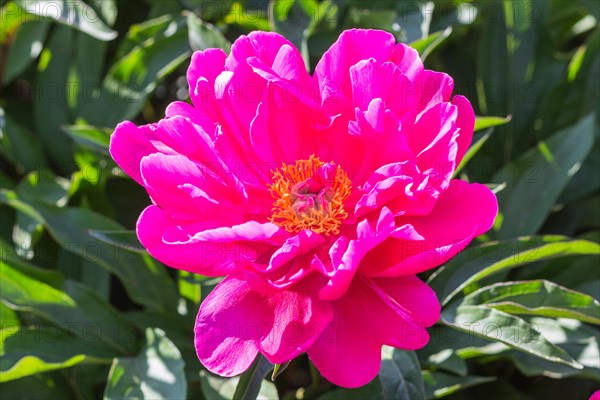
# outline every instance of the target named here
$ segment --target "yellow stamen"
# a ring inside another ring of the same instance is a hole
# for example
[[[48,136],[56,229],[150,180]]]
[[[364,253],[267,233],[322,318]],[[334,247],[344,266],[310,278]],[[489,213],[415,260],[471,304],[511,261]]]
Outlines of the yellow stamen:
[[[318,157],[311,155],[308,160],[298,160],[294,164],[282,164],[281,168],[273,172],[272,183],[269,187],[271,194],[275,199],[272,210],[271,222],[292,233],[296,233],[306,229],[322,234],[339,234],[339,228],[343,220],[347,218],[349,214],[345,211],[343,202],[347,199],[351,192],[351,182],[346,173],[340,167],[330,163],[326,164],[320,161]]]

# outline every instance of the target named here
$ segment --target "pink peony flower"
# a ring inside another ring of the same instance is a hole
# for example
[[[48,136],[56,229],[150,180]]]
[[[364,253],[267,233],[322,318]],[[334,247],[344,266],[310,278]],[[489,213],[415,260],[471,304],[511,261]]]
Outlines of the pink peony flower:
[[[474,114],[469,101],[460,95],[452,98],[453,82],[449,75],[424,69],[416,50],[396,42],[391,34],[374,30],[346,30],[320,60],[312,77],[307,71],[300,54],[289,41],[276,33],[254,32],[235,41],[229,56],[218,48],[194,53],[187,75],[192,104],[173,102],[158,123],[139,127],[127,121],[118,125],[112,137],[110,151],[117,163],[149,193],[153,203],[142,212],[137,225],[137,235],[150,254],[171,267],[211,276],[226,276],[201,305],[194,330],[198,358],[210,371],[228,377],[247,370],[259,352],[272,363],[284,363],[305,352],[326,379],[340,386],[357,387],[366,384],[379,373],[382,344],[408,350],[422,348],[429,339],[426,329],[439,319],[440,307],[433,291],[415,275],[442,264],[491,227],[498,210],[495,197],[487,187],[450,178],[472,140]]]
[[[589,400],[600,400],[600,390],[598,390],[594,392],[591,396]]]

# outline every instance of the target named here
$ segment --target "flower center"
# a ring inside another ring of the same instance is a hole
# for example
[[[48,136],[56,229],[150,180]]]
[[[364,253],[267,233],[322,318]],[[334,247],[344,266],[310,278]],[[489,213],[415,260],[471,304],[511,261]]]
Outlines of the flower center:
[[[299,160],[293,164],[283,164],[281,168],[273,172],[272,177],[273,182],[269,187],[271,194],[275,199],[272,210],[271,222],[292,233],[296,233],[306,229],[322,234],[338,234],[341,222],[349,216],[344,207],[343,202],[351,193],[351,181],[341,167],[332,162],[326,163],[321,162],[318,157],[311,155],[308,160]]]

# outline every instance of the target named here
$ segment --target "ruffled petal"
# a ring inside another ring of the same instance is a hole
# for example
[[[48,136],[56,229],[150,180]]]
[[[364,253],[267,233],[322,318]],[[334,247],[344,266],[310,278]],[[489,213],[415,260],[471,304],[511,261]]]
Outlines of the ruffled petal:
[[[202,51],[197,51],[192,54],[190,65],[187,72],[187,78],[189,86],[190,98],[195,106],[200,110],[207,111],[213,115],[218,115],[218,105],[216,102],[216,92],[219,91],[217,79],[220,74],[225,70],[225,61],[227,57],[226,53],[221,49],[209,49]]]
[[[266,264],[262,265],[257,262],[254,266],[254,271],[258,274],[260,279],[265,282],[272,288],[278,289],[287,288],[295,284],[312,273],[318,270],[318,264],[316,269],[313,261],[317,255],[318,251],[326,242],[323,236],[308,230],[304,230],[287,239],[279,248],[274,251]]]
[[[272,252],[286,240],[289,234],[280,228],[270,223],[261,224],[254,221],[245,222],[227,213],[221,213],[214,218],[194,223],[177,221],[171,218],[157,206],[153,205],[146,208],[141,214],[137,224],[137,233],[139,240],[152,256],[171,267],[209,276],[223,276],[228,274],[244,263],[253,262],[260,258],[263,254]]]
[[[454,87],[453,79],[448,75],[444,73],[428,70],[424,70],[416,78],[415,82],[419,96],[418,111],[425,112],[436,104],[449,101]]]
[[[156,125],[137,126],[131,122],[126,121],[117,125],[110,139],[109,151],[112,157],[119,166],[132,178],[142,186],[143,182],[140,170],[140,164],[143,157],[158,151],[148,138],[156,128]]]
[[[434,206],[440,192],[439,188],[431,184],[428,176],[420,171],[415,162],[400,162],[386,165],[375,171],[361,188],[362,195],[355,206],[355,218],[359,218],[367,213],[385,206],[389,208],[394,215],[427,215]]]
[[[291,42],[278,33],[272,32],[254,31],[247,35],[240,36],[232,45],[230,56],[226,59],[226,68],[230,71],[235,71],[240,69],[249,68],[248,63],[248,59],[255,57],[267,65],[273,66],[278,55],[282,47],[286,45],[295,49]],[[301,58],[294,58],[301,63]]]
[[[388,209],[384,207],[376,218],[362,220],[356,227],[356,239],[350,240],[343,236],[338,239],[330,249],[329,253],[330,257],[330,268],[325,267],[325,274],[328,278],[327,283],[320,289],[319,294],[320,298],[327,300],[335,300],[342,296],[347,290],[355,276],[356,271],[363,257],[372,249],[385,240],[395,227],[393,215]]]
[[[425,327],[433,324],[439,319],[440,307],[433,290],[414,276],[379,279],[370,279],[357,275],[345,295],[333,304],[334,317],[330,325],[315,344],[306,353],[323,376],[334,384],[350,388],[362,386],[374,379],[380,369],[381,355],[381,346],[385,344],[399,348],[413,350],[423,347],[430,339]]]
[[[365,256],[359,268],[362,273],[368,276],[394,276],[415,274],[439,266],[465,248],[473,238],[489,230],[493,224],[498,209],[496,197],[486,186],[479,184],[472,184],[459,180],[452,180],[449,187],[439,198],[432,212],[425,216],[397,218],[396,225],[400,227],[390,234],[391,237]]]
[[[463,96],[458,95],[453,97],[452,102],[457,108],[458,114],[456,125],[459,130],[457,140],[457,146],[458,144],[456,159],[456,166],[460,163],[463,157],[470,145],[472,140],[475,122],[475,115],[472,107],[469,101]]]
[[[214,141],[217,134],[217,121],[206,114],[203,110],[195,108],[194,106],[188,103],[180,101],[176,101],[169,104],[165,110],[165,118],[182,117],[187,118],[195,124],[202,128],[203,131]]]
[[[352,93],[350,74],[350,68],[360,61],[371,58],[380,63],[387,61],[390,57],[395,45],[395,39],[393,35],[384,31],[376,30],[350,29],[343,32],[335,43],[326,51],[316,67],[315,74],[321,91],[331,91],[342,94],[346,99],[351,99]]]
[[[394,48],[391,56],[390,61],[397,65],[401,73],[411,81],[415,81],[417,76],[424,70],[423,64],[417,51],[411,47],[402,43],[398,43]]]
[[[198,358],[209,370],[224,376],[232,376],[240,373],[247,369],[259,351],[272,363],[283,363],[292,359],[308,349],[330,323],[332,316],[331,304],[312,298],[309,284],[303,286],[266,295],[254,290],[244,281],[229,276],[223,280],[202,303],[196,320],[195,331],[195,344]]]
[[[364,111],[356,108],[356,121],[351,121],[348,126],[350,134],[361,139],[363,143],[362,149],[363,151],[359,169],[351,179],[357,185],[361,185],[378,167],[400,160],[414,160],[414,154],[400,128],[400,123],[393,113],[386,107],[382,99],[377,98],[370,101],[368,108]]]
[[[241,187],[228,187],[220,178],[201,166],[180,155],[166,155],[158,153],[144,157],[141,162],[142,175],[145,187],[152,199],[157,204],[172,217],[194,221],[209,218],[216,220],[218,215],[226,213],[237,215],[241,218],[244,208],[244,195]]]
[[[253,291],[241,280],[226,278],[218,285],[214,289],[202,303],[198,313],[195,325],[195,346],[197,355],[202,364],[212,372],[227,377],[237,375],[245,371],[252,363],[258,353],[259,345],[264,335],[265,327],[272,326],[273,322],[272,310],[265,298]]]

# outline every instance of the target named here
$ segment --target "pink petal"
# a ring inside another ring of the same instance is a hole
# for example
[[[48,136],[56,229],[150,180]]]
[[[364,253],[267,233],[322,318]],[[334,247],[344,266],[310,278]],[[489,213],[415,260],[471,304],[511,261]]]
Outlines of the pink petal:
[[[369,279],[357,275],[345,295],[334,303],[334,316],[330,325],[315,344],[307,352],[310,359],[325,378],[337,385],[350,388],[362,386],[374,379],[380,368],[382,344],[404,349],[417,349],[423,347],[430,337],[424,327],[432,325],[439,319],[440,307],[433,291],[417,278],[413,276],[379,279]]]
[[[312,264],[317,252],[327,241],[320,235],[308,230],[304,230],[289,238],[277,249],[273,253],[267,265],[263,265],[255,264],[254,268],[258,275],[257,278],[266,282],[270,287],[278,289],[286,288],[292,286],[312,273],[316,271]]]
[[[402,69],[391,62],[378,63],[372,58],[360,61],[350,68],[350,74],[352,85],[352,95],[353,105],[365,111],[373,99],[380,98],[385,102],[386,108],[390,109],[398,118],[403,118],[405,114],[409,113],[416,117],[417,100],[415,85],[407,77],[402,74]]]
[[[350,121],[348,128],[351,134],[363,140],[363,154],[359,162],[360,168],[351,179],[356,186],[360,185],[379,167],[400,160],[414,160],[414,154],[405,137],[399,129],[401,124],[392,112],[386,108],[382,99],[376,98],[371,101],[366,111],[356,110],[356,121]]]
[[[411,47],[399,42],[395,47],[390,58],[390,61],[397,65],[401,73],[407,77],[411,81],[415,81],[415,79],[423,70],[423,64],[417,51]]]
[[[292,359],[302,353],[313,344],[332,318],[331,306],[327,303],[318,301],[310,296],[310,286],[307,286],[265,295],[253,290],[246,282],[229,276],[223,280],[202,303],[196,320],[195,333],[195,344],[198,358],[209,370],[224,376],[232,376],[240,373],[247,369],[259,350],[273,363],[283,363]]]
[[[444,73],[429,70],[425,70],[417,76],[416,82],[417,89],[420,95],[419,98],[419,110],[423,112],[439,103],[449,101],[453,90],[454,84],[452,78],[448,75]]]
[[[247,62],[248,58],[256,57],[269,66],[273,66],[282,46],[286,45],[294,49],[294,45],[278,33],[272,32],[255,31],[245,36],[241,36],[233,43],[230,56],[226,62],[227,70],[234,71],[245,68],[249,68]]]
[[[263,337],[265,326],[272,326],[273,322],[272,312],[266,299],[250,289],[243,281],[231,278],[226,278],[216,287],[202,303],[195,324],[195,346],[197,355],[202,364],[212,372],[227,377],[237,375],[245,371],[252,363],[258,353],[259,344]]]
[[[218,163],[218,158],[210,135],[199,126],[193,123],[189,119],[179,116],[173,116],[173,117],[160,120],[154,135],[154,141],[159,141],[176,153],[205,164]]]
[[[384,207],[377,218],[363,220],[357,225],[356,230],[357,238],[349,241],[344,236],[340,237],[330,249],[331,265],[333,268],[325,273],[329,278],[326,284],[319,292],[320,298],[327,300],[335,300],[342,296],[347,290],[355,276],[356,271],[363,257],[372,249],[384,241],[393,230],[395,226],[393,216],[389,210]]]
[[[396,225],[402,228],[391,233],[390,238],[366,255],[358,270],[369,276],[394,276],[415,274],[435,267],[445,262],[467,246],[473,238],[490,229],[497,214],[497,201],[495,196],[485,185],[473,184],[458,180],[452,180],[447,190],[441,194],[432,212],[425,216],[397,218]],[[418,233],[418,237],[414,235],[413,231]]]
[[[442,147],[449,142],[447,137],[452,138],[455,132],[455,125],[457,117],[457,107],[447,103],[439,103],[432,107],[422,114],[408,133],[410,146],[414,152],[421,159],[429,164],[433,164],[437,161],[446,161],[437,159],[432,156],[427,156],[427,152],[431,150],[439,142]]]
[[[269,300],[273,308],[274,316],[274,323],[271,329],[262,341],[260,350],[268,358],[271,363],[284,363],[307,351],[317,340],[330,323],[333,317],[332,307],[330,303],[319,300],[316,295],[315,286],[319,283],[317,279],[308,279],[286,291],[281,291],[274,295],[269,295]]]
[[[347,99],[351,98],[352,90],[350,76],[350,68],[362,60],[366,60],[372,58],[379,63],[387,61],[390,57],[395,45],[395,37],[389,33],[378,30],[373,30],[351,29],[343,32],[335,43],[326,51],[316,67],[315,71],[315,75],[319,83],[321,90],[325,88],[343,94]]]
[[[440,192],[435,185],[430,184],[428,176],[420,171],[418,166],[413,162],[404,162],[385,165],[374,172],[361,188],[362,196],[356,204],[355,209],[355,218],[359,217],[383,206],[388,207],[394,215],[426,215],[431,211]]]
[[[117,125],[114,132],[111,136],[109,150],[112,157],[119,166],[132,178],[141,185],[143,185],[140,169],[140,162],[143,157],[158,151],[148,138],[152,131],[156,129],[156,125],[137,126],[131,122],[126,121]]]
[[[208,50],[194,52],[187,73],[187,77],[190,93],[190,97],[194,105],[199,109],[205,109],[207,106],[214,114],[218,106],[216,103],[216,91],[219,90],[215,86],[218,77],[225,68],[226,53],[221,49],[206,49]],[[199,82],[204,82],[204,84],[199,86]]]
[[[265,253],[269,253],[282,244],[289,234],[271,223],[261,224],[254,221],[245,222],[237,220],[227,212],[214,215],[213,219],[193,223],[174,220],[158,207],[153,205],[146,208],[141,214],[137,224],[137,233],[139,240],[152,256],[171,267],[209,276],[221,276],[226,275],[233,271],[237,265],[255,261]]]
[[[165,111],[165,118],[182,117],[189,119],[196,125],[202,128],[203,132],[204,130],[213,141],[216,136],[217,132],[217,125],[215,120],[207,115],[202,109],[198,109],[188,103],[179,101],[175,101],[168,105]]]
[[[282,88],[292,89],[293,87],[285,84],[293,83],[303,86],[310,84],[312,80],[306,69],[301,55],[297,49],[289,44],[283,44],[279,49],[273,63],[269,64],[264,60],[258,57],[250,57],[247,61],[254,71],[256,73],[266,80],[281,85]]]
[[[451,179],[456,166],[457,143],[458,131],[456,127],[457,107],[449,103],[439,103],[427,110],[410,129],[408,134],[410,146],[417,155],[417,162],[423,174],[429,176],[430,183],[440,189],[445,189]]]
[[[458,109],[458,115],[456,125],[459,129],[459,133],[457,139],[458,148],[456,158],[456,164],[458,165],[471,144],[475,122],[475,115],[472,107],[469,101],[463,96],[458,95],[453,97],[452,102]]]
[[[234,187],[228,187],[223,181],[205,168],[191,161],[184,156],[174,155],[166,155],[158,153],[143,158],[141,162],[142,177],[146,188],[153,201],[174,218],[188,219],[193,221],[213,217],[224,212],[226,207],[228,212],[240,217],[244,210],[243,194]]]

